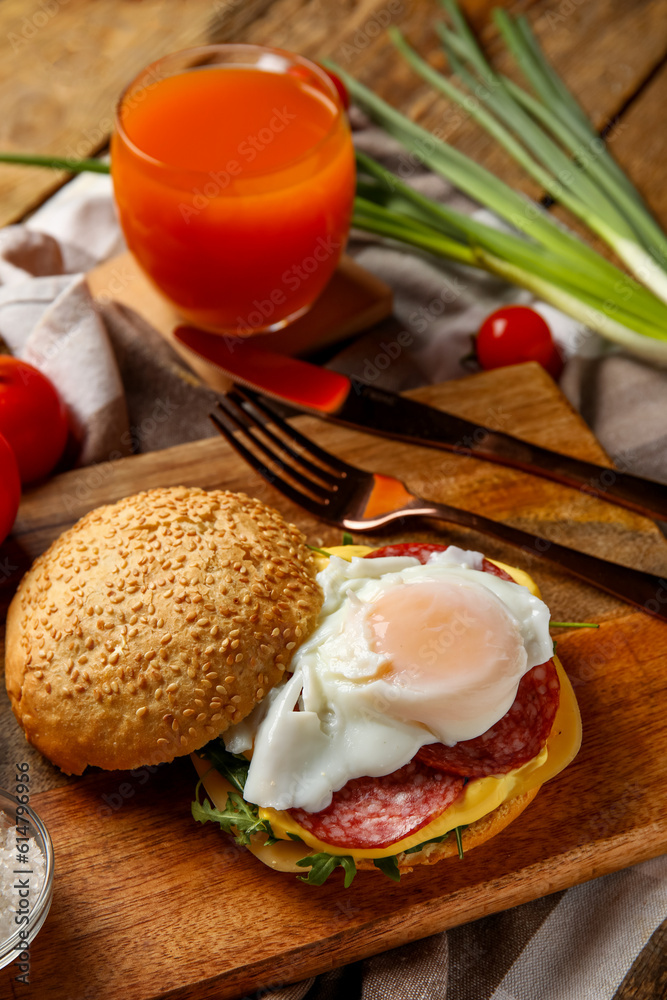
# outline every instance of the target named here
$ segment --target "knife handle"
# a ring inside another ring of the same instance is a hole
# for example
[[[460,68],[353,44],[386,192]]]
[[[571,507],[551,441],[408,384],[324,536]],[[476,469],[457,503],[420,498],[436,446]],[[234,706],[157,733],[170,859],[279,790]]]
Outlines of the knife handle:
[[[663,484],[627,473],[561,454],[502,433],[479,428],[478,444],[474,451],[468,452],[532,473],[538,468],[545,478],[579,489],[588,495],[612,501],[643,515],[667,521],[667,486]]]
[[[403,517],[413,515],[442,520],[475,530],[520,548],[527,554],[543,558],[568,571],[582,580],[619,598],[657,617],[667,621],[667,580],[652,574],[605,560],[595,556],[580,552],[563,545],[471,512],[428,501],[415,497],[407,509],[396,513]]]

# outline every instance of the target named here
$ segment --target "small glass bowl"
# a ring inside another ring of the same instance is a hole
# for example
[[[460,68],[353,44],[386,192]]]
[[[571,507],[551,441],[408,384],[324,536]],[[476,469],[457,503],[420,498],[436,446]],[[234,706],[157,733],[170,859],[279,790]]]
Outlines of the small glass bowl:
[[[22,805],[24,812],[19,818],[19,825],[27,827],[28,834],[40,848],[44,859],[44,876],[43,881],[35,897],[29,896],[28,922],[16,926],[16,930],[8,937],[0,938],[0,969],[17,960],[29,944],[33,941],[46,919],[51,905],[53,892],[54,859],[52,842],[46,827],[35,811],[26,805]],[[22,837],[22,833],[15,833],[17,804],[16,796],[8,791],[0,788],[0,830],[4,826],[7,819],[16,836]],[[16,861],[18,850],[14,853],[11,871],[15,880],[35,879],[33,875],[27,873],[35,871],[30,863],[23,863]],[[4,829],[1,836],[4,843]]]

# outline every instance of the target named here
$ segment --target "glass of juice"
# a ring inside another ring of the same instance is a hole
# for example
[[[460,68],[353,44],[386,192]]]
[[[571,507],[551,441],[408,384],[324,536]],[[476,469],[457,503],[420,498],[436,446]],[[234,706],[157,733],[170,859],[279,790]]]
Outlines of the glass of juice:
[[[242,336],[281,328],[306,311],[323,290],[336,267],[348,233],[355,189],[354,153],[347,119],[336,88],[324,70],[306,59],[281,50],[237,44],[199,47],[170,55],[147,67],[128,87],[119,101],[112,145],[112,172],[115,197],[126,242],[147,276],[187,321],[215,332]]]

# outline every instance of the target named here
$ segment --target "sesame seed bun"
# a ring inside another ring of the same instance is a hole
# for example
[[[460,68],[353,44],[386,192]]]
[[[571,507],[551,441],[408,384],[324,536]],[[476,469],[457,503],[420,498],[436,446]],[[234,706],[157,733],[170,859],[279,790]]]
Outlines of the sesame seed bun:
[[[536,796],[541,785],[522,794],[508,800],[478,820],[463,829],[461,834],[462,846],[464,854],[493,838],[520,815]],[[425,844],[421,851],[408,854],[402,853],[397,856],[397,863],[401,873],[407,873],[417,866],[434,864],[446,858],[458,855],[458,846],[453,833],[442,842]],[[361,859],[356,862],[356,867],[362,870],[375,868],[371,860]]]
[[[313,631],[322,601],[311,554],[300,531],[272,509],[242,494],[181,487],[151,490],[92,511],[57,539],[25,575],[9,609],[6,634],[6,682],[13,710],[29,741],[66,773],[81,774],[88,764],[110,769],[129,769],[191,753],[247,715],[281,677],[297,646]]]

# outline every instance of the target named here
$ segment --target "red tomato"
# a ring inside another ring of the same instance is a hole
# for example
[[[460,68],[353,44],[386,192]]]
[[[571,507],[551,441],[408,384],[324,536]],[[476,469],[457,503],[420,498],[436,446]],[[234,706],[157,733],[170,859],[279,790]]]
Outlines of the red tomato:
[[[18,466],[12,449],[6,439],[0,433],[0,543],[7,537],[13,525],[19,505],[21,487]]]
[[[68,424],[65,407],[51,381],[31,365],[16,358],[2,355],[0,359],[0,433],[7,439],[15,454],[22,483],[28,483],[48,475],[61,457],[67,440]]]
[[[481,367],[488,370],[529,361],[538,361],[554,379],[558,379],[563,370],[563,361],[546,322],[536,311],[528,307],[516,305],[501,308],[489,315],[482,324],[476,339],[476,354]]]
[[[338,93],[341,103],[346,111],[349,109],[350,103],[349,94],[345,85],[336,73],[320,63],[315,64],[330,78]],[[308,80],[309,76],[309,71],[304,67],[298,64],[288,68],[287,73],[300,79]]]
[[[338,75],[333,71],[323,66],[324,71],[327,73],[337,90],[342,104],[345,110],[348,110],[350,106],[350,100],[347,88]]]

